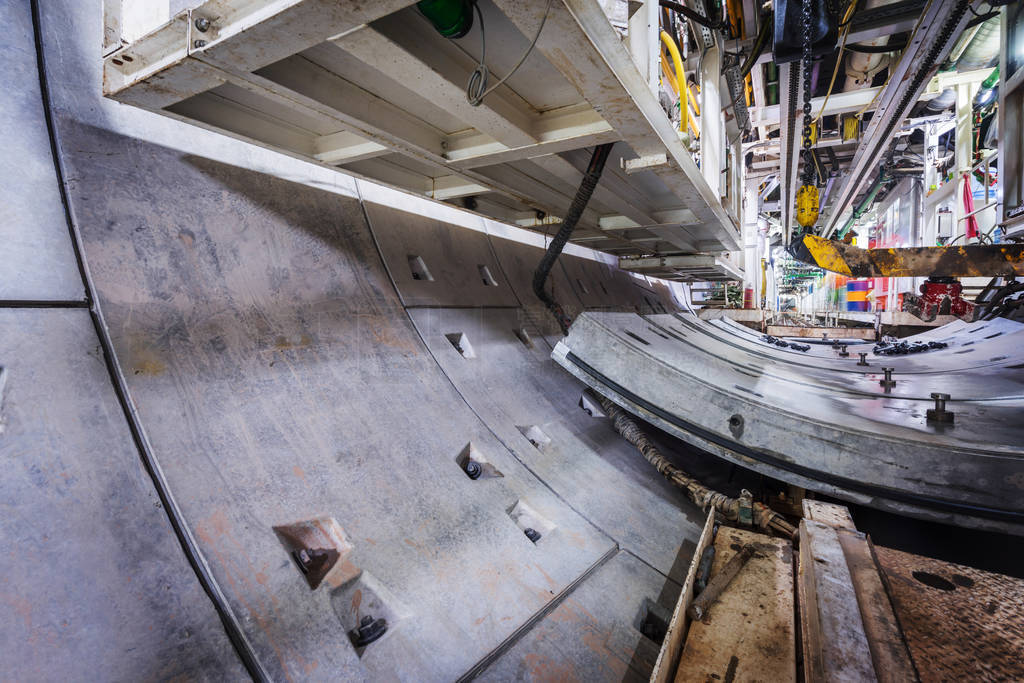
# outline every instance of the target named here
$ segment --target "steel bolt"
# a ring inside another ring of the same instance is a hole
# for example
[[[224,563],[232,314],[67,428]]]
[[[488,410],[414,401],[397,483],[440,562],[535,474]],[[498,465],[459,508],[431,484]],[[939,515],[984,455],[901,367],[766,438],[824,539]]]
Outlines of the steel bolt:
[[[200,32],[204,33],[208,31],[211,26],[211,23],[209,19],[204,17],[199,17],[195,19],[194,25],[196,29]]]
[[[935,408],[927,410],[926,414],[929,421],[946,422],[954,422],[954,413],[946,410],[945,407],[946,401],[950,400],[950,395],[943,393],[931,393],[930,396],[935,402]]]
[[[879,380],[879,384],[887,390],[887,391],[897,383],[892,378],[893,368],[882,368],[884,375],[884,379]]]
[[[839,351],[838,355],[842,357],[848,357],[849,355],[846,344],[843,344],[839,346]]]
[[[194,41],[194,47],[197,49],[204,47],[207,43],[207,41],[198,39]]]
[[[870,364],[866,362],[867,353],[865,352],[859,352],[858,356],[859,354],[860,359],[858,363],[859,366],[867,366]]]
[[[541,534],[532,528],[528,528],[524,529],[524,535],[535,544],[541,539]]]
[[[470,460],[466,463],[464,470],[468,477],[473,480],[478,479],[482,473],[482,469],[478,462]]]

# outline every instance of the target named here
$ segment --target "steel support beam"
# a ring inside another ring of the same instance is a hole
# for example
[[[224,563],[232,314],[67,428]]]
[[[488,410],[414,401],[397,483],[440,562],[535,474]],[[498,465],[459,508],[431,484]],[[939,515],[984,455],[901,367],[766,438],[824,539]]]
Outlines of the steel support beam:
[[[800,84],[801,62],[795,61],[779,66],[781,120],[780,133],[780,169],[783,240],[785,244],[789,244],[795,214],[794,207],[799,160],[798,151],[803,117],[802,110],[798,108],[800,96]]]
[[[834,194],[835,200],[821,223],[823,235],[828,236],[834,232],[840,219],[864,185],[875,173],[882,155],[892,142],[892,134],[919,98],[938,66],[944,59],[971,16],[967,10],[969,3],[962,0],[958,2],[932,2],[921,17],[913,38],[898,63],[891,70],[889,79],[878,98],[878,105],[866,130],[849,171]]]

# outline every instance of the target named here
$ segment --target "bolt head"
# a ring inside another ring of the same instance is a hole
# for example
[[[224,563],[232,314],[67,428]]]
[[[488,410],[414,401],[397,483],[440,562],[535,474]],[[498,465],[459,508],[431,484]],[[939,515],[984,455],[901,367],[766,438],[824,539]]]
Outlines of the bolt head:
[[[195,19],[194,25],[196,29],[201,32],[205,32],[209,30],[211,23],[209,19],[205,17],[199,17]]]
[[[931,393],[931,398],[937,400],[950,400],[950,395],[945,393],[936,393]]]
[[[194,43],[194,47],[197,49],[204,47],[207,43],[207,41],[203,40],[195,40]]]

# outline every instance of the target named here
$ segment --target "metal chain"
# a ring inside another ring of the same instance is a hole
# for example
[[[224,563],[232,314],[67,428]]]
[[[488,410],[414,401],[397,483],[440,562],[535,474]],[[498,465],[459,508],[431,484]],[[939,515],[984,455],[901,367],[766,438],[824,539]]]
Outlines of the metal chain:
[[[801,64],[803,80],[803,137],[804,163],[802,176],[804,184],[811,184],[814,180],[814,173],[813,166],[808,161],[812,144],[811,121],[811,81],[812,39],[811,32],[812,14],[811,7],[813,0],[802,0],[802,46],[803,50]]]

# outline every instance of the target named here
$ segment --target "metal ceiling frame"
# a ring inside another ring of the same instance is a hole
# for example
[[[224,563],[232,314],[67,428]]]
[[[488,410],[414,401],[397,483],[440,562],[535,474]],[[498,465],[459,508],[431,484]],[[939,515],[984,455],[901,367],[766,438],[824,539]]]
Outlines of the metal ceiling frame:
[[[527,209],[538,209],[556,217],[565,211],[583,172],[561,154],[609,142],[620,142],[613,156],[629,159],[660,154],[665,161],[628,176],[611,174],[599,187],[575,237],[588,240],[595,248],[638,253],[718,252],[739,248],[739,221],[722,204],[679,139],[679,135],[596,0],[554,0],[535,49],[578,92],[577,104],[543,112],[532,111],[522,97],[503,86],[476,108],[466,102],[462,84],[474,60],[452,49],[424,60],[406,43],[370,24],[411,6],[411,0],[389,0],[364,6],[327,0],[208,0],[104,58],[104,92],[109,97],[309,159],[447,201],[496,191]],[[331,62],[360,63],[400,85],[409,99],[438,107],[470,128],[457,131],[442,131],[385,97],[371,92],[325,66]],[[494,0],[493,4],[524,37],[536,34],[546,3]],[[629,240],[625,230],[654,226],[660,239]],[[673,226],[658,216],[672,209],[681,219]]]

